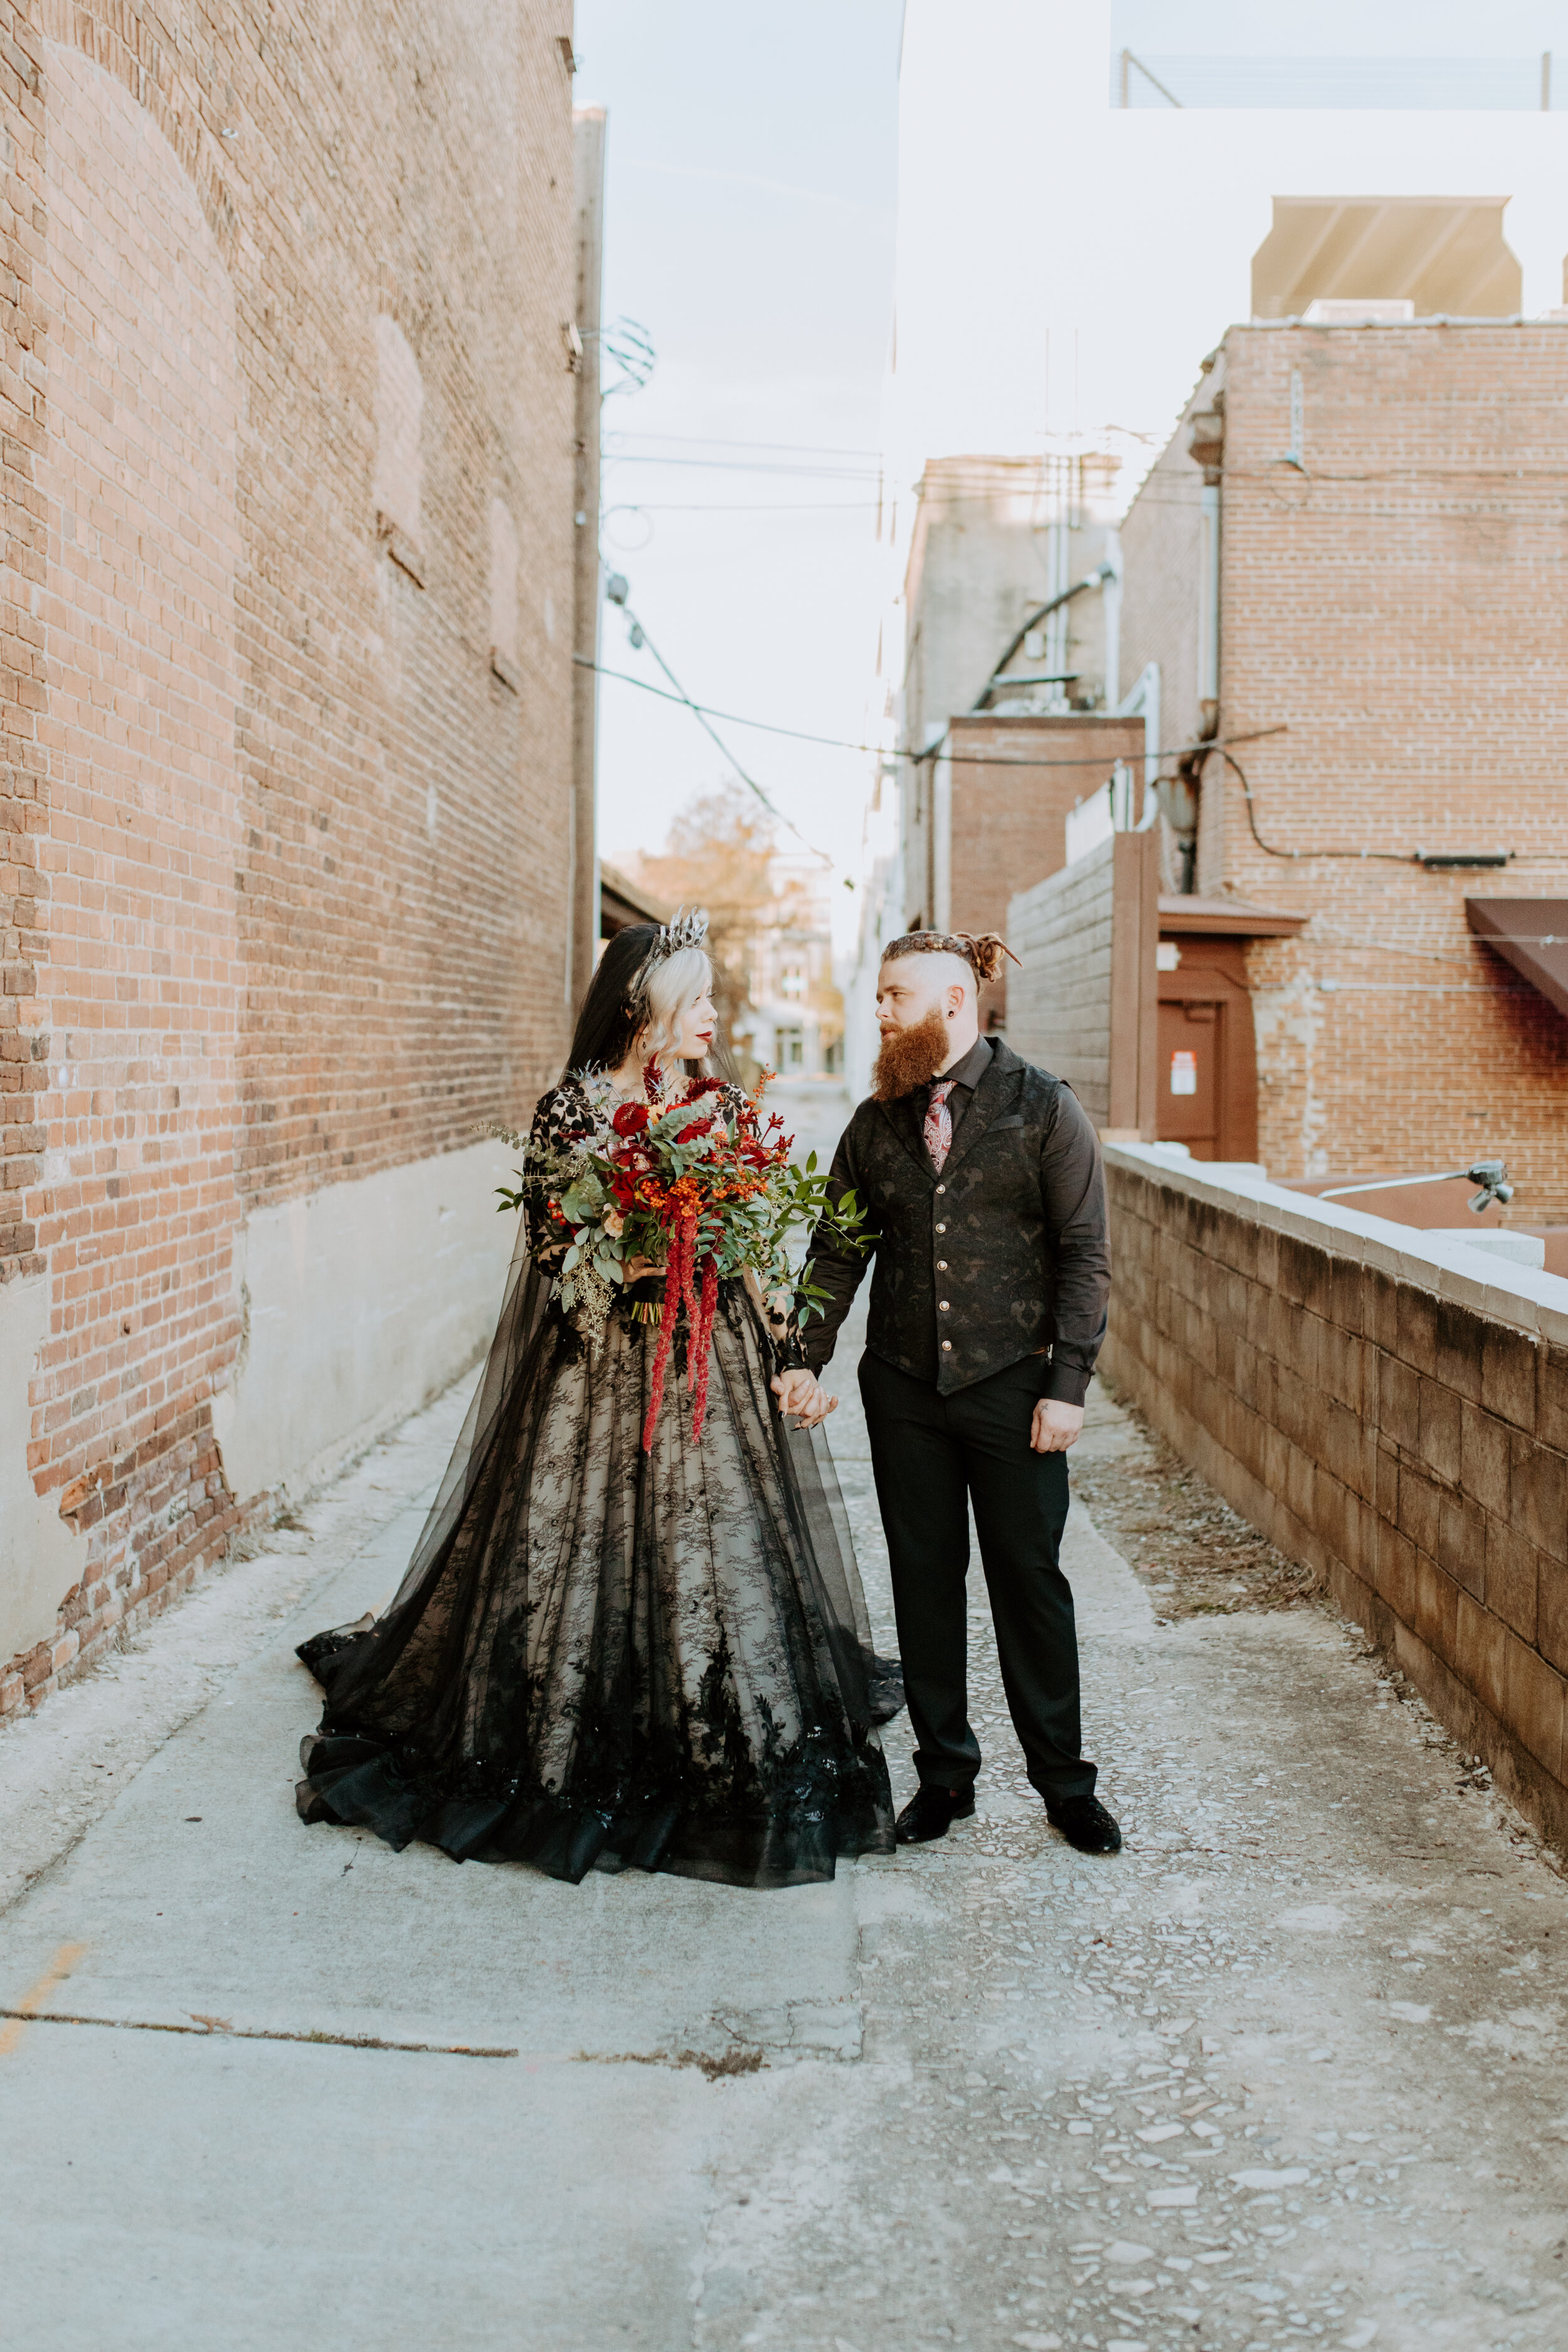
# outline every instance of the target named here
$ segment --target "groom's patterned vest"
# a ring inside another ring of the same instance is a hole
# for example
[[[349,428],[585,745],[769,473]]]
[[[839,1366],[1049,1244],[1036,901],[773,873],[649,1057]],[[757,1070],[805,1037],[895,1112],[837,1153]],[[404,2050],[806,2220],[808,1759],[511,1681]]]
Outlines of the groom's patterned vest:
[[[1095,1131],[1069,1087],[996,1042],[940,1175],[921,1139],[925,1089],[889,1105],[862,1101],[842,1139],[831,1170],[833,1188],[857,1192],[876,1240],[868,1330],[868,1348],[895,1367],[952,1392],[1038,1353],[1041,1392],[1079,1402],[1104,1334],[1109,1273],[1104,1184]],[[806,1359],[816,1369],[825,1363],[864,1269],[864,1261],[822,1239],[813,1241],[814,1279],[831,1295],[826,1318],[807,1323],[804,1336]]]

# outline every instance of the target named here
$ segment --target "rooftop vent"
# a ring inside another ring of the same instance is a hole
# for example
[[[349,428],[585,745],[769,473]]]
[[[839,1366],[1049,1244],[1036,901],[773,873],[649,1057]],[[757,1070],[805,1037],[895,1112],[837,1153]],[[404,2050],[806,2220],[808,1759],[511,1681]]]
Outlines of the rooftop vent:
[[[1401,298],[1364,299],[1344,298],[1318,298],[1310,302],[1301,316],[1304,323],[1345,324],[1394,324],[1413,321],[1415,316],[1415,299]]]

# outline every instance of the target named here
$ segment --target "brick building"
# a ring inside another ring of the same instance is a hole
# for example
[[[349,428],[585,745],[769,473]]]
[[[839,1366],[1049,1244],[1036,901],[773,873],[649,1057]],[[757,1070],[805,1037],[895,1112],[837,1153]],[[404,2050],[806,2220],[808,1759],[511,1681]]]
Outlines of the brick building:
[[[861,1084],[875,1044],[871,1006],[881,942],[907,928],[1004,929],[1011,894],[1065,864],[1068,814],[1104,786],[1118,764],[1144,751],[1144,716],[1115,716],[1119,574],[1109,512],[1115,457],[959,457],[930,461],[923,469],[901,600],[903,670],[894,704],[899,743],[929,755],[887,762],[897,777],[897,852],[868,876],[860,947],[847,977],[850,1077]],[[1005,982],[986,990],[981,1013],[989,1028],[1005,1023]]]
[[[1068,822],[1078,804],[1104,791],[1117,766],[1143,758],[1144,719],[1090,712],[1026,714],[988,711],[953,719],[937,757],[919,767],[907,791],[903,877],[909,928],[1005,932],[1009,900],[1017,889],[1057,872],[1068,861]],[[980,1012],[985,1027],[1002,1027],[1006,1016],[1005,980],[983,991]]]
[[[1509,1215],[1524,1225],[1568,1218],[1568,1022],[1549,995],[1476,936],[1467,901],[1507,898],[1524,929],[1568,931],[1568,809],[1560,777],[1568,696],[1562,620],[1563,541],[1568,468],[1568,322],[1410,320],[1374,324],[1253,323],[1230,329],[1121,527],[1123,671],[1157,677],[1166,746],[1217,732],[1231,751],[1167,761],[1161,789],[1168,858],[1194,901],[1169,940],[1179,957],[1198,954],[1205,903],[1249,997],[1257,1060],[1257,1152],[1286,1181],[1408,1172],[1503,1157],[1519,1189]],[[1285,936],[1247,936],[1247,908],[1269,909],[1258,927]]]
[[[842,996],[833,979],[831,928],[826,874],[815,855],[775,851],[768,864],[773,898],[758,910],[748,948],[749,1003],[737,1027],[752,1060],[786,1077],[837,1076],[843,1070],[844,1009]]]
[[[305,1484],[452,1375],[483,1339],[510,1233],[490,1213],[497,1150],[474,1141],[481,1120],[517,1118],[560,1064],[567,1017],[573,549],[573,137],[569,5],[200,6],[195,0],[46,0],[3,15],[6,366],[0,383],[7,506],[4,772],[0,775],[0,1709],[37,1693],[217,1555],[258,1496]]]

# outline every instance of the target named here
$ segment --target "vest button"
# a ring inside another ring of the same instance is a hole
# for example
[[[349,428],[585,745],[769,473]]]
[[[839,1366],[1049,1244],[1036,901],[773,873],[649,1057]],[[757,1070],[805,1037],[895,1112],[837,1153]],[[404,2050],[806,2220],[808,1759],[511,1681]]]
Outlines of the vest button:
[[[950,1311],[949,1302],[945,1301],[939,1302],[939,1310],[943,1312]]]
[[[935,1189],[938,1195],[945,1193],[945,1184],[939,1182]]]
[[[950,1340],[944,1339],[942,1343],[942,1349],[945,1351],[951,1351],[952,1344]]]
[[[944,1223],[940,1223],[936,1225],[935,1230],[938,1234],[944,1234],[946,1228]]]
[[[944,1271],[948,1270],[947,1261],[937,1261],[937,1270],[941,1271]]]

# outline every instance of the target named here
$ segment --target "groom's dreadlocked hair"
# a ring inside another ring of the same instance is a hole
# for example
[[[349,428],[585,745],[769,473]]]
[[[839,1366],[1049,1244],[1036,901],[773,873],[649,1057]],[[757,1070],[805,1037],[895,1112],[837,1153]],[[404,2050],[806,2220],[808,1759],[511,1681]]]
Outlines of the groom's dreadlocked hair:
[[[990,932],[975,935],[966,933],[948,934],[928,930],[913,930],[890,940],[882,951],[883,963],[913,954],[949,953],[967,961],[980,984],[997,981],[1002,977],[1004,957],[1019,962],[1000,935]]]

